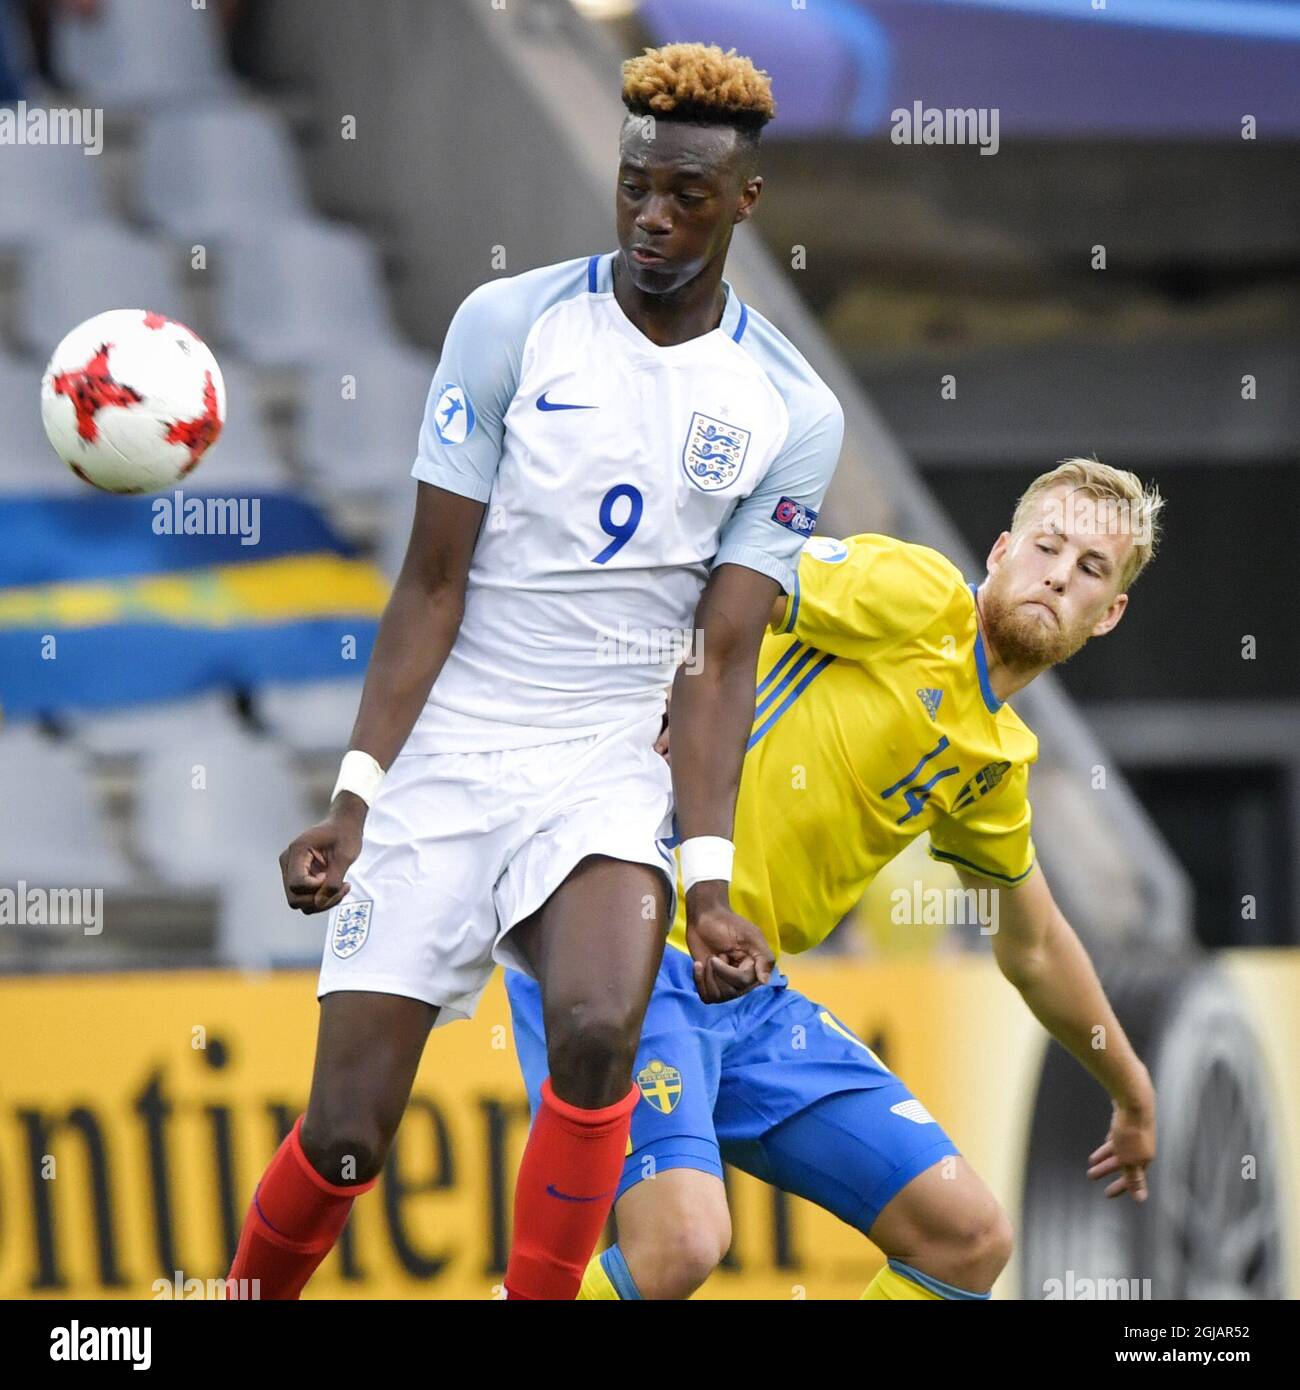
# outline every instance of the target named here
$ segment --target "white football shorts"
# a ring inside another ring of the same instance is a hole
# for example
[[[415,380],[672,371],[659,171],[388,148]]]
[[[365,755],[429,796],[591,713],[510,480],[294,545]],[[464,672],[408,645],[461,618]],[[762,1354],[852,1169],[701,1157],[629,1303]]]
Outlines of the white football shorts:
[[[669,923],[677,893],[673,852],[664,842],[672,835],[671,775],[666,761],[652,748],[663,722],[658,714],[618,730],[540,746],[495,751],[398,755],[368,812],[361,852],[346,876],[352,891],[330,912],[317,997],[336,991],[373,991],[420,999],[440,1009],[436,1025],[471,1016],[497,962],[531,974],[507,933],[541,906],[585,856],[599,855],[656,866],[669,884]]]

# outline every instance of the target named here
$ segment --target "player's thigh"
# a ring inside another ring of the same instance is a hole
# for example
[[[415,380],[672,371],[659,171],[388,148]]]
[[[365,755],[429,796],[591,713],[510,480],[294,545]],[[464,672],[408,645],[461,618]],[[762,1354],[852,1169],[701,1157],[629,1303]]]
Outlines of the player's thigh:
[[[996,1198],[966,1159],[959,1155],[948,1156],[911,1179],[882,1209],[867,1234],[886,1255],[905,1260],[941,1246],[967,1243],[984,1232],[1003,1229],[1007,1221]]]
[[[704,1174],[721,1183],[723,1168],[713,1121],[723,1050],[729,1029],[728,1013],[735,1005],[704,1006],[695,991],[690,957],[673,948],[666,950],[654,985],[633,1064],[633,1076],[641,1097],[632,1112],[627,1152],[617,1194],[619,1200],[637,1186],[647,1189],[637,1206],[649,1211],[664,1177],[681,1169]],[[550,1069],[540,987],[535,981],[517,970],[504,972],[517,1055],[533,1115],[538,1112],[542,1084]]]
[[[540,985],[548,1034],[567,1024],[579,1023],[596,1031],[639,1029],[662,956],[670,893],[663,873],[645,864],[591,854],[577,864],[539,910],[517,925],[511,933],[512,943]]]
[[[590,1039],[611,1032],[635,1037],[661,957],[674,885],[672,853],[661,843],[671,826],[671,774],[653,746],[661,723],[657,713],[627,728],[593,740],[576,752],[527,841],[512,856],[492,892],[502,930],[495,958],[535,976],[543,990],[549,1039],[554,1048],[556,1027],[580,1024]]]
[[[400,1122],[428,1036],[436,1019],[437,1009],[418,999],[365,991],[338,991],[322,996],[311,1094],[303,1126],[303,1143],[308,1152],[350,1145],[372,1158],[376,1147],[385,1149]]]
[[[918,1175],[957,1153],[951,1139],[931,1120],[927,1129],[911,1128],[912,1121],[901,1118],[895,1106],[916,1103],[906,1087],[898,1083],[824,1096],[774,1126],[755,1141],[736,1146],[724,1142],[723,1151],[729,1161],[785,1191],[816,1203],[864,1234],[870,1234],[882,1209]]]
[[[452,754],[400,754],[393,763],[368,814],[360,853],[347,874],[352,891],[329,913],[317,993],[322,998],[335,994],[398,995],[437,1009],[436,1027],[471,1016],[494,971],[493,949],[499,929],[490,886],[501,875],[536,794],[523,751]]]
[[[789,1192],[815,1202],[866,1235],[884,1207],[916,1176],[957,1151],[951,1140],[900,1079],[887,1070],[873,1051],[824,1008],[790,988],[766,1000],[756,999],[751,1016],[725,1053],[715,1120],[724,1156],[737,1166]]]

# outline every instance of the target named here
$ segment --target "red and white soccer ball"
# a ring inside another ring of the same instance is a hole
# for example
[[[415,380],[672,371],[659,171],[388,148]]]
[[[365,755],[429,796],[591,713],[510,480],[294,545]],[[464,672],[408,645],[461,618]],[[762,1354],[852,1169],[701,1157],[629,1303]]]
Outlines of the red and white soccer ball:
[[[54,350],[42,382],[42,415],[46,433],[56,452],[85,483],[108,492],[134,494],[154,492],[179,482],[191,473],[219,435],[226,416],[226,393],[221,371],[211,351],[188,327],[164,315],[144,310],[114,310],[97,315],[72,330]]]

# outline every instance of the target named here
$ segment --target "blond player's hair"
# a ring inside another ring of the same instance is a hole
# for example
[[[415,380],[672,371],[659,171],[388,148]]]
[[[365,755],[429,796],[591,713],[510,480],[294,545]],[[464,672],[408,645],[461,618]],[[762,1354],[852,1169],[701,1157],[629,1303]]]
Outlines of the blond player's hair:
[[[1161,512],[1165,503],[1156,485],[1145,486],[1137,475],[1102,463],[1095,458],[1074,457],[1060,462],[1058,466],[1034,479],[1019,500],[1012,521],[1012,533],[1022,529],[1033,513],[1037,499],[1045,492],[1064,484],[1104,502],[1119,504],[1130,525],[1134,543],[1119,579],[1117,592],[1126,592],[1154,557],[1161,535]]]
[[[769,75],[733,49],[724,52],[719,46],[700,43],[676,43],[648,49],[622,64],[622,102],[631,114],[663,119],[731,125],[753,137],[776,115]]]

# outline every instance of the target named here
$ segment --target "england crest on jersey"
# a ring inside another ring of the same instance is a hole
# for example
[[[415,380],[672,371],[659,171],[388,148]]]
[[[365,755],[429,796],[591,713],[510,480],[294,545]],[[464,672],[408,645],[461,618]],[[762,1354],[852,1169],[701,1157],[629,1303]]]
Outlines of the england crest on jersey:
[[[740,473],[751,437],[751,432],[699,412],[694,412],[683,452],[683,462],[687,475],[696,486],[705,491],[719,490],[728,486]]]

